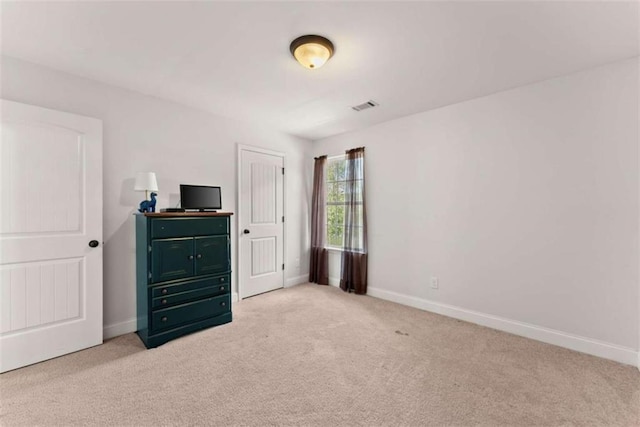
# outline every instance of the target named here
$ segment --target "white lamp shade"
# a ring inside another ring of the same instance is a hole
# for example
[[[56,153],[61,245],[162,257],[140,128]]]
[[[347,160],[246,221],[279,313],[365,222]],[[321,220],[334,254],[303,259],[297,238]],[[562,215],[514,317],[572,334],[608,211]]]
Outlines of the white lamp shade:
[[[309,69],[316,69],[322,67],[333,54],[334,50],[333,43],[325,37],[317,35],[303,35],[291,42],[290,51],[295,58],[300,64]]]
[[[158,192],[158,186],[155,173],[153,172],[139,172],[136,177],[135,186],[134,190],[139,191],[153,191]]]
[[[293,54],[299,63],[305,67],[311,69],[316,69],[323,66],[331,56],[331,51],[325,46],[315,43],[307,43],[296,48]]]

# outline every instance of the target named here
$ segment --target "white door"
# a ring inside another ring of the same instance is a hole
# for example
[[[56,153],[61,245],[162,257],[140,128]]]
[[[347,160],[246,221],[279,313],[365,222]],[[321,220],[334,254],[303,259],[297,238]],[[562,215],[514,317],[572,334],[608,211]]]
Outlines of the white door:
[[[9,101],[0,100],[0,373],[102,343],[102,125],[100,120]]]
[[[283,240],[284,230],[283,184],[284,158],[282,154],[244,148],[240,148],[239,223],[239,244],[240,248],[239,273],[239,297],[245,298],[282,287],[284,283],[284,247]]]

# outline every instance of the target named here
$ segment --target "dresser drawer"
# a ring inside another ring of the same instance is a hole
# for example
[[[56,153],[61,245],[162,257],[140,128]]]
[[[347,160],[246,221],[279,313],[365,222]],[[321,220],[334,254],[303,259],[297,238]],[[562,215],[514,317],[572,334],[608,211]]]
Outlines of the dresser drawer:
[[[152,298],[152,309],[167,307],[180,303],[201,299],[205,297],[215,296],[229,293],[229,284],[217,285],[191,291],[183,292],[167,296]]]
[[[152,312],[152,323],[151,327],[154,331],[173,327],[201,319],[216,316],[230,311],[231,307],[231,299],[229,294],[208,298],[164,309],[156,310]]]
[[[190,236],[213,235],[229,234],[228,221],[227,217],[208,217],[204,218],[179,218],[153,219],[151,225],[151,239],[163,238]]]
[[[162,297],[166,297],[185,292],[192,291],[208,287],[216,286],[220,289],[220,293],[230,292],[230,274],[219,276],[211,277],[173,284],[153,287],[151,293],[152,298]]]

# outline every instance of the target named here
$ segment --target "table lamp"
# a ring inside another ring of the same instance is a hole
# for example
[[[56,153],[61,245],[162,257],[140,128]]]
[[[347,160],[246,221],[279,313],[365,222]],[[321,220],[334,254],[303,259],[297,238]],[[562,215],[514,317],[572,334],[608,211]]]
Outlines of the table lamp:
[[[149,195],[148,192],[158,192],[158,186],[155,173],[153,172],[140,172],[137,173],[134,190],[137,191],[145,191],[145,199],[143,202],[148,200]]]

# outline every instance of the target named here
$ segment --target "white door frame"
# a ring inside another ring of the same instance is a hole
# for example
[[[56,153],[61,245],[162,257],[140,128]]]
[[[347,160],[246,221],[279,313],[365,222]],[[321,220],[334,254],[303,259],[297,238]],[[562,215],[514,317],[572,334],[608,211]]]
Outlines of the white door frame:
[[[237,222],[236,220],[237,230],[236,239],[237,243],[236,256],[237,261],[236,266],[237,273],[235,274],[237,286],[238,300],[243,300],[242,284],[240,282],[240,274],[242,266],[241,252],[242,240],[242,225],[241,220],[242,216],[241,191],[242,165],[242,151],[250,151],[283,158],[283,168],[285,168],[285,173],[283,177],[283,211],[285,218],[285,223],[283,223],[283,261],[285,265],[285,271],[283,271],[283,289],[286,283],[287,245],[287,229],[286,225],[287,209],[287,192],[286,153],[263,148],[237,143],[237,176],[236,186],[237,190],[236,199]]]

